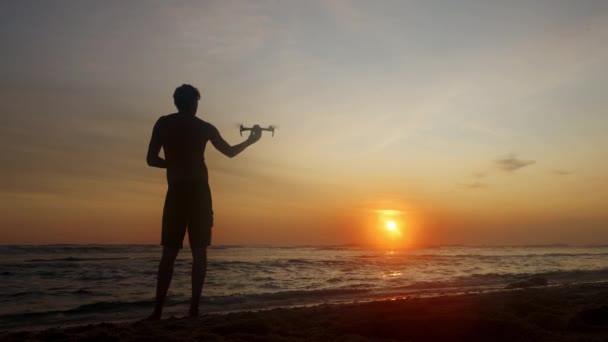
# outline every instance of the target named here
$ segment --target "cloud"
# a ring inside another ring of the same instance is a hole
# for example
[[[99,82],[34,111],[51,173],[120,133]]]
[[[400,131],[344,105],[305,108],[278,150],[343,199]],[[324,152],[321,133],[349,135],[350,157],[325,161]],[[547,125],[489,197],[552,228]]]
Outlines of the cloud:
[[[559,176],[567,176],[572,174],[572,172],[567,170],[561,169],[555,169],[557,170],[552,170],[552,174]]]
[[[477,179],[481,179],[486,177],[487,173],[488,172],[474,172],[472,176]]]
[[[521,168],[534,164],[536,162],[533,160],[524,160],[520,159],[513,155],[502,159],[496,160],[496,164],[499,169],[503,171],[509,172],[513,172]]]
[[[483,189],[487,188],[489,186],[485,183],[484,183],[476,181],[474,182],[462,184],[465,188],[474,190]]]

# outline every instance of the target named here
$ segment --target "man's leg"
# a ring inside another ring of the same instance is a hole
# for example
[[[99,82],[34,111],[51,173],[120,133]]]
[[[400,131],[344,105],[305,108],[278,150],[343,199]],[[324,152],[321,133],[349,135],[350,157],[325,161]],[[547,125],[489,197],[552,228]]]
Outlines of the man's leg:
[[[194,317],[198,316],[198,312],[199,302],[206,274],[207,262],[207,247],[200,247],[198,248],[192,248],[192,255],[193,259],[192,266],[192,295],[190,308],[189,313],[189,317]]]
[[[179,252],[179,248],[163,247],[163,251],[160,263],[159,263],[157,279],[156,297],[154,310],[148,319],[156,320],[160,319],[161,316],[165,298],[172,279],[175,260]]]

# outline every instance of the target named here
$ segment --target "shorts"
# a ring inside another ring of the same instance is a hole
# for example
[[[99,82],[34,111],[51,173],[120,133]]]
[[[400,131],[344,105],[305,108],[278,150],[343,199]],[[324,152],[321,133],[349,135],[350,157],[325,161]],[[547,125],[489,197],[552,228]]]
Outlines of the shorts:
[[[163,212],[161,245],[174,248],[182,248],[186,230],[188,231],[189,241],[190,248],[208,247],[211,243],[211,232],[213,225],[213,215],[211,193],[208,183],[204,181],[189,181],[170,184],[167,191]]]

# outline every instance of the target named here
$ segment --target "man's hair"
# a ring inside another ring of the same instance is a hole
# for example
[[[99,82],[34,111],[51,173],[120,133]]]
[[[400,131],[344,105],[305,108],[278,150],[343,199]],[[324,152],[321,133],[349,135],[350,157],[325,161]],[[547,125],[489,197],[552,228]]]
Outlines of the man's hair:
[[[200,93],[198,89],[191,85],[187,84],[183,84],[176,88],[173,95],[174,103],[178,110],[182,111],[187,109],[193,105],[197,101],[200,99]]]

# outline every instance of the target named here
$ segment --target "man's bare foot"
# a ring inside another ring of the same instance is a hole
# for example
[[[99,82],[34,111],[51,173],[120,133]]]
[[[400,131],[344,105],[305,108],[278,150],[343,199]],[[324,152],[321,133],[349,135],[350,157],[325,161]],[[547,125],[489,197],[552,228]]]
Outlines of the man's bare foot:
[[[199,315],[198,308],[193,308],[191,307],[189,311],[188,317],[193,318],[198,317]]]
[[[149,321],[156,321],[160,320],[161,316],[161,313],[159,312],[154,312],[144,320]]]

